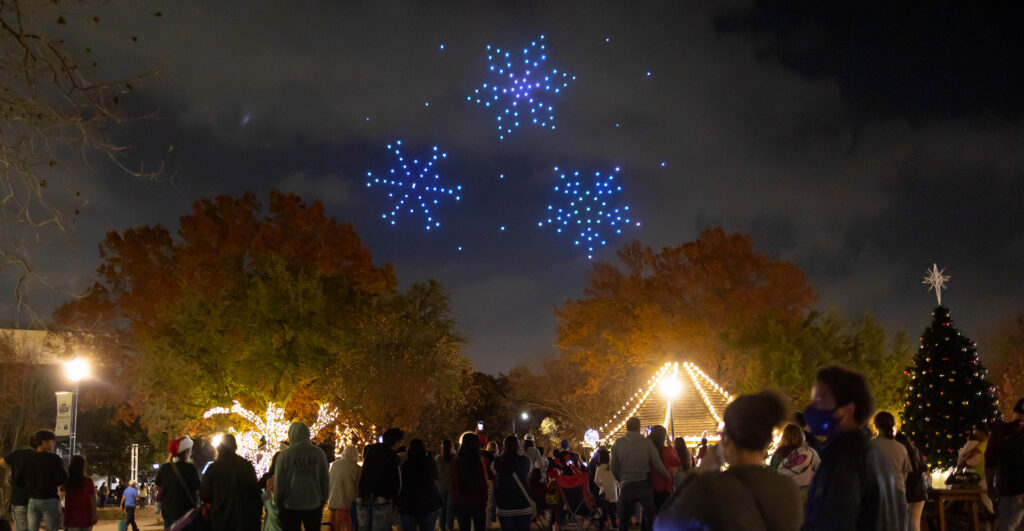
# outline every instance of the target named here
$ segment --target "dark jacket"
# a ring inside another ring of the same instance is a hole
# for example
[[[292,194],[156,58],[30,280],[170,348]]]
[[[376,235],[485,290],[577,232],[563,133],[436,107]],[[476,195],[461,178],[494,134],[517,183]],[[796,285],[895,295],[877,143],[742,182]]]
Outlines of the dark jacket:
[[[400,460],[397,454],[390,448],[381,443],[377,443],[368,447],[365,452],[363,467],[358,486],[359,492],[359,497],[365,497],[376,496],[391,500],[397,500],[400,494],[402,480],[400,474]]]
[[[1002,423],[994,429],[988,443],[985,454],[985,465],[990,492],[1000,497],[1009,497],[1024,494],[1024,423],[1015,421]]]
[[[531,501],[524,492],[529,484],[528,476],[531,469],[531,461],[524,455],[515,455],[512,470],[506,470],[503,456],[496,457],[492,468],[496,475],[494,487],[494,496],[496,509],[499,516],[520,516],[532,513]],[[517,476],[523,487],[521,489],[514,476]]]
[[[654,531],[663,531],[681,529],[709,529],[713,531],[796,531],[800,530],[801,510],[800,494],[795,482],[766,466],[731,466],[726,472],[708,472],[688,475],[678,493],[659,512],[654,523]]]
[[[410,455],[407,461],[401,465],[401,491],[398,502],[399,510],[401,514],[415,514],[428,513],[438,510],[441,506],[441,501],[438,491],[438,471],[436,463],[427,455]]]
[[[13,479],[14,484],[24,489],[28,499],[58,499],[58,487],[66,483],[68,476],[60,457],[53,453],[36,451],[26,457]]]
[[[241,531],[256,530],[260,528],[262,505],[261,494],[253,466],[246,460],[232,452],[222,450],[220,454],[207,470],[203,478],[200,490],[200,499],[211,504],[209,519],[206,523],[209,530]]]
[[[289,447],[280,452],[275,468],[274,493],[274,503],[280,508],[300,511],[321,508],[326,504],[329,494],[329,467],[325,452],[311,443],[309,428],[301,422],[293,422],[289,428]]]
[[[160,488],[161,508],[161,513],[165,521],[173,522],[184,516],[187,512],[195,507],[195,497],[200,485],[200,478],[195,466],[190,463],[178,461],[163,464],[158,471],[155,483]],[[180,482],[174,471],[175,467],[183,478]],[[187,488],[182,487],[182,480]]]
[[[897,490],[895,473],[888,458],[870,442],[869,436],[862,430],[853,430],[841,433],[823,445],[820,453],[821,463],[810,484],[806,504],[804,531],[852,531],[856,530],[895,531],[902,529],[902,516],[906,510],[906,501],[904,492]]]

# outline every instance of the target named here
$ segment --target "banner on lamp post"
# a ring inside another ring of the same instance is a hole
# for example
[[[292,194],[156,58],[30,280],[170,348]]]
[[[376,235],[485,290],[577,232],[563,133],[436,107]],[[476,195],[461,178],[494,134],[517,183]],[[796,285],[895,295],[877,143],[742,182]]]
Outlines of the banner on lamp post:
[[[71,432],[73,397],[73,392],[56,392],[57,408],[55,434],[57,436],[70,436]]]

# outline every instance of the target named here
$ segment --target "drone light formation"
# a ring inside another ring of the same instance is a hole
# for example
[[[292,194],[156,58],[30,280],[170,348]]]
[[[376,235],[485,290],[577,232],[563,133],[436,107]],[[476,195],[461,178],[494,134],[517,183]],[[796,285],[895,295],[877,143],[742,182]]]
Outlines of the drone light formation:
[[[499,139],[503,139],[515,129],[525,124],[555,130],[554,106],[541,99],[542,95],[558,94],[576,77],[557,69],[546,70],[547,55],[543,34],[520,51],[503,49],[487,45],[487,55],[492,81],[483,83],[467,100],[497,110],[496,120]]]
[[[538,223],[538,227],[550,226],[555,228],[557,234],[568,233],[574,236],[573,244],[586,250],[588,259],[593,259],[594,250],[607,245],[609,237],[622,234],[623,228],[630,226],[640,227],[640,222],[630,218],[630,209],[629,205],[613,206],[614,196],[623,189],[615,180],[620,168],[606,174],[595,171],[592,177],[586,177],[579,171],[561,171],[556,166],[554,170],[558,178],[558,182],[554,187],[557,199],[556,204],[548,205],[546,211],[547,217]]]
[[[381,218],[395,226],[401,215],[419,215],[424,218],[426,231],[440,228],[441,224],[436,218],[434,210],[442,200],[461,201],[461,185],[453,187],[440,186],[440,175],[435,171],[434,164],[447,157],[447,153],[441,152],[436,145],[426,157],[409,159],[403,154],[401,139],[385,146],[395,155],[397,164],[381,176],[377,176],[372,172],[367,172],[367,188],[377,187],[387,189],[387,197],[392,200],[391,209],[381,213]]]

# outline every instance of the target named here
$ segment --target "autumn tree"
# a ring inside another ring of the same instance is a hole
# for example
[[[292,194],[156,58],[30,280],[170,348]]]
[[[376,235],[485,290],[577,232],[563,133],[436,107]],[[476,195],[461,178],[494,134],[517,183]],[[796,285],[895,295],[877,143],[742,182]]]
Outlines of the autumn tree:
[[[319,201],[307,206],[297,196],[272,191],[267,212],[252,194],[197,201],[190,213],[182,218],[176,236],[157,224],[108,234],[102,246],[98,282],[81,298],[66,303],[54,315],[58,325],[106,342],[95,349],[109,369],[123,368],[118,380],[129,383],[132,395],[129,401],[151,433],[165,433],[198,420],[205,409],[240,399],[247,407],[263,410],[268,402],[287,404],[295,396],[295,410],[308,411],[310,401],[331,401],[348,413],[358,412],[374,423],[389,422],[392,410],[404,420],[409,414],[393,403],[396,388],[412,375],[428,383],[413,382],[421,408],[432,394],[451,392],[450,373],[465,364],[449,313],[447,296],[437,284],[415,285],[404,293],[397,290],[397,281],[390,266],[378,267],[350,225],[327,218]]]
[[[515,391],[546,407],[578,433],[601,422],[657,367],[669,360],[692,361],[717,380],[733,387],[746,378],[759,341],[773,326],[796,327],[806,318],[816,293],[807,285],[804,273],[791,263],[775,260],[756,251],[749,236],[712,229],[703,231],[695,241],[657,251],[633,241],[618,252],[618,263],[595,263],[589,274],[583,298],[566,302],[555,311],[558,324],[557,344],[562,353],[535,372],[522,366],[512,373]],[[536,389],[550,389],[549,396],[539,396]]]

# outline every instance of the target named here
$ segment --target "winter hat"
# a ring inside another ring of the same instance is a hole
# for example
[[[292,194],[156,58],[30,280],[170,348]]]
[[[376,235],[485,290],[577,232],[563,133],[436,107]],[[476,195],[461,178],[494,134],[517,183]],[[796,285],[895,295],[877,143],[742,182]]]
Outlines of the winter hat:
[[[533,435],[528,433],[524,436],[524,440],[529,441],[534,441],[534,437]]]
[[[177,450],[179,455],[180,454],[185,451],[191,449],[193,446],[193,441],[187,436],[183,436],[185,437],[180,438],[178,444]]]
[[[176,459],[179,454],[193,447],[193,441],[187,436],[184,437],[173,439],[168,443],[167,449],[172,458]]]

